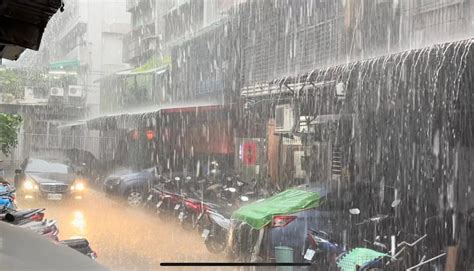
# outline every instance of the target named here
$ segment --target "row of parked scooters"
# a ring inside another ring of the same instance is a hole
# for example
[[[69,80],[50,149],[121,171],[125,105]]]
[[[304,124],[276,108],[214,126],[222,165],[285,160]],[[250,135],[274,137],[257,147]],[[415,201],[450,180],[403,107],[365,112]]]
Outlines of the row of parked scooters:
[[[231,228],[231,219],[232,213],[243,205],[263,199],[275,194],[279,190],[259,187],[255,181],[244,181],[237,175],[222,176],[218,178],[204,178],[196,180],[188,176],[159,175],[157,184],[151,188],[144,206],[161,216],[176,217],[184,229],[189,230],[195,229],[202,235],[207,249],[212,253],[222,253],[228,244],[228,235]],[[426,249],[419,248],[422,242],[426,246],[427,234],[420,236],[416,235],[408,236],[399,229],[389,228],[382,225],[394,225],[388,221],[393,217],[387,215],[378,215],[347,226],[357,231],[362,230],[368,232],[359,236],[373,236],[372,240],[364,239],[360,247],[354,247],[350,249],[337,238],[325,232],[314,229],[308,229],[306,249],[303,257],[304,261],[314,266],[318,266],[328,270],[353,270],[343,268],[344,264],[348,266],[357,264],[357,270],[399,270],[402,265],[409,270],[417,270],[421,267],[429,266],[430,270],[441,270],[441,265],[430,265],[447,254],[442,253],[433,257],[413,257],[414,254],[422,254]],[[349,214],[357,218],[362,210],[356,209],[350,209]],[[394,210],[401,202],[397,200],[391,203]],[[391,234],[383,234],[378,231],[382,228]],[[418,258],[416,262],[406,261],[413,258]]]
[[[93,259],[97,259],[97,254],[90,246],[88,240],[83,238],[64,240],[60,241],[58,235],[59,235],[59,231],[56,220],[49,219],[45,219],[45,208],[36,208],[19,210],[15,202],[15,188],[7,182],[1,180],[0,185],[0,221],[6,223],[35,232],[46,238],[71,248]]]
[[[276,191],[268,187],[258,187],[257,182],[253,180],[248,182],[241,179],[239,175],[220,176],[219,178],[204,178],[196,180],[189,176],[184,177],[180,176],[164,175],[158,175],[158,184],[151,188],[148,196],[144,204],[146,208],[151,209],[161,216],[176,217],[184,229],[189,230],[196,230],[201,233],[207,248],[211,253],[221,253],[224,249],[227,243],[227,234],[230,228],[230,221],[232,213],[243,205],[269,196]]]

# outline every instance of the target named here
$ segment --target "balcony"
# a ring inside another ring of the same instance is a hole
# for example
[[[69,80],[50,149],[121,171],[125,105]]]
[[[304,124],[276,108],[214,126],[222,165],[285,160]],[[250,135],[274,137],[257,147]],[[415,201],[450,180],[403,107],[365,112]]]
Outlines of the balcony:
[[[80,65],[87,65],[90,61],[89,51],[87,47],[83,46],[78,46],[74,48],[69,52],[65,55],[64,59],[74,59],[79,61]]]
[[[123,42],[123,53],[122,58],[123,62],[128,63],[135,63],[139,59],[146,59],[150,57],[152,52],[157,48],[156,43],[157,37],[150,33],[140,38],[134,36],[130,34],[124,37]]]

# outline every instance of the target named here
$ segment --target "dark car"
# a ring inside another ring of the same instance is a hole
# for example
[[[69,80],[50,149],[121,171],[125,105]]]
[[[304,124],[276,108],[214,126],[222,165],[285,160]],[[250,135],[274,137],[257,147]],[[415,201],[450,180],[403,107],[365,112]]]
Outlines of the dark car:
[[[303,258],[307,247],[307,234],[309,229],[313,229],[323,231],[333,236],[338,236],[342,239],[342,234],[345,226],[343,221],[349,219],[348,212],[344,212],[343,207],[344,204],[332,197],[328,191],[322,188],[312,187],[296,187],[299,189],[319,194],[319,206],[298,212],[282,213],[273,216],[270,222],[260,229],[256,229],[241,220],[233,219],[230,232],[229,241],[232,253],[244,261],[276,261],[275,249],[278,247],[285,247],[293,250],[293,262],[304,262]]]
[[[78,178],[71,167],[61,162],[50,160],[33,158],[29,158],[23,162],[20,171],[20,187],[17,187],[17,192],[22,199],[31,200],[37,199],[60,200],[67,198],[82,199],[86,190],[86,180]]]
[[[132,207],[138,207],[144,202],[145,198],[156,179],[155,174],[155,168],[151,168],[140,172],[131,172],[128,170],[120,171],[107,177],[104,182],[104,190],[107,195],[112,196],[118,196],[126,199],[128,205]]]

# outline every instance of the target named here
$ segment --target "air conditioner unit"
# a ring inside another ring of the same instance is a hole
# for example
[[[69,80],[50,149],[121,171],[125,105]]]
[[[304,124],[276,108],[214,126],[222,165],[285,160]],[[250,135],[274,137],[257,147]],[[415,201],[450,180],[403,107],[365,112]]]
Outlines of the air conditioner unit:
[[[346,87],[344,83],[341,82],[336,85],[336,97],[340,99],[344,99],[346,95]]]
[[[59,87],[52,87],[50,90],[50,96],[57,97],[63,97],[64,95],[64,89]]]
[[[34,90],[34,88],[32,87],[25,87],[24,90],[24,100],[31,100],[35,99]]]
[[[71,97],[79,97],[79,98],[83,96],[83,87],[81,86],[74,85],[70,85],[68,91],[68,96]]]
[[[277,105],[275,111],[276,127],[275,132],[278,133],[287,133],[291,132],[295,124],[293,106],[290,104],[286,104],[284,105]]]

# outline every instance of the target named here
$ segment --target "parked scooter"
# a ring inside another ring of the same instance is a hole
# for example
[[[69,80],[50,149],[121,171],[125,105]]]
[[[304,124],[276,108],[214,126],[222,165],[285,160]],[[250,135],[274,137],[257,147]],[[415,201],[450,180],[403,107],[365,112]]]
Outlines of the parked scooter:
[[[207,219],[209,222],[207,226],[203,231],[202,236],[204,238],[206,247],[211,253],[222,253],[224,249],[227,245],[227,239],[231,224],[231,218],[232,212],[240,207],[243,203],[247,203],[250,199],[246,196],[239,196],[238,199],[239,203],[235,205],[235,199],[231,201],[234,203],[229,203],[223,208],[209,208],[205,209]],[[237,191],[231,190],[230,193],[234,193]]]
[[[97,253],[91,248],[89,243],[87,239],[81,238],[79,239],[74,239],[64,240],[60,241],[60,243],[69,247],[87,256],[92,259],[97,259]]]
[[[31,221],[43,221],[44,217],[44,213],[45,209],[44,208],[40,208],[20,210],[18,211],[13,209],[9,209],[5,207],[3,207],[0,211],[0,220],[2,220],[11,224],[18,225],[24,224]]]
[[[409,270],[414,258],[424,250],[422,243],[427,237],[427,233],[422,236],[411,234],[407,234],[401,229],[396,229],[394,218],[388,215],[378,215],[364,220],[355,224],[355,227],[364,227],[369,233],[373,233],[373,237],[370,241],[364,238],[364,242],[365,248],[360,247],[345,251],[344,249],[336,259],[336,266],[339,268],[350,266],[354,266],[356,270]],[[440,258],[443,255],[439,255],[426,261],[426,256],[422,257],[419,264],[411,268],[416,268],[422,265]],[[327,246],[332,251],[341,252],[340,246]],[[360,215],[360,210],[356,208],[350,210],[351,215]],[[396,199],[391,205],[392,209],[396,207],[402,202]],[[407,240],[412,238],[412,242]],[[437,269],[428,269],[431,270],[439,270]],[[319,248],[325,246],[317,246]],[[361,260],[362,256],[365,260]]]
[[[167,215],[175,214],[179,209],[181,205],[181,196],[179,192],[180,186],[181,177],[169,178],[161,175],[160,183],[151,189],[152,198],[149,195],[148,200],[153,200],[154,197],[158,201],[156,205],[156,211],[160,216]]]
[[[308,247],[303,258],[314,266],[318,269],[337,270],[336,263],[336,259],[341,255],[345,253],[346,251],[343,245],[338,243],[329,236],[326,232],[313,229],[308,229],[308,238],[309,242]]]
[[[204,239],[205,244],[208,251],[215,254],[222,253],[227,245],[227,236],[231,226],[230,215],[225,216],[225,215],[220,213],[216,210],[209,209],[205,211],[210,222],[209,226],[203,230],[202,236]]]
[[[8,209],[16,209],[17,207],[15,203],[15,190],[10,184],[6,185],[0,184],[0,207],[4,207]]]
[[[17,211],[18,210],[9,209],[4,206],[0,211],[0,220],[38,233],[48,238],[53,240],[58,241],[58,235],[59,231],[56,224],[57,224],[55,220],[48,220],[44,219],[44,213],[45,209],[43,208],[29,209]]]
[[[55,220],[50,220],[46,219],[42,221],[30,221],[26,223],[22,224],[19,224],[18,226],[35,232],[45,237],[55,241],[59,241],[58,237],[59,231],[59,230],[56,224],[57,224]]]

